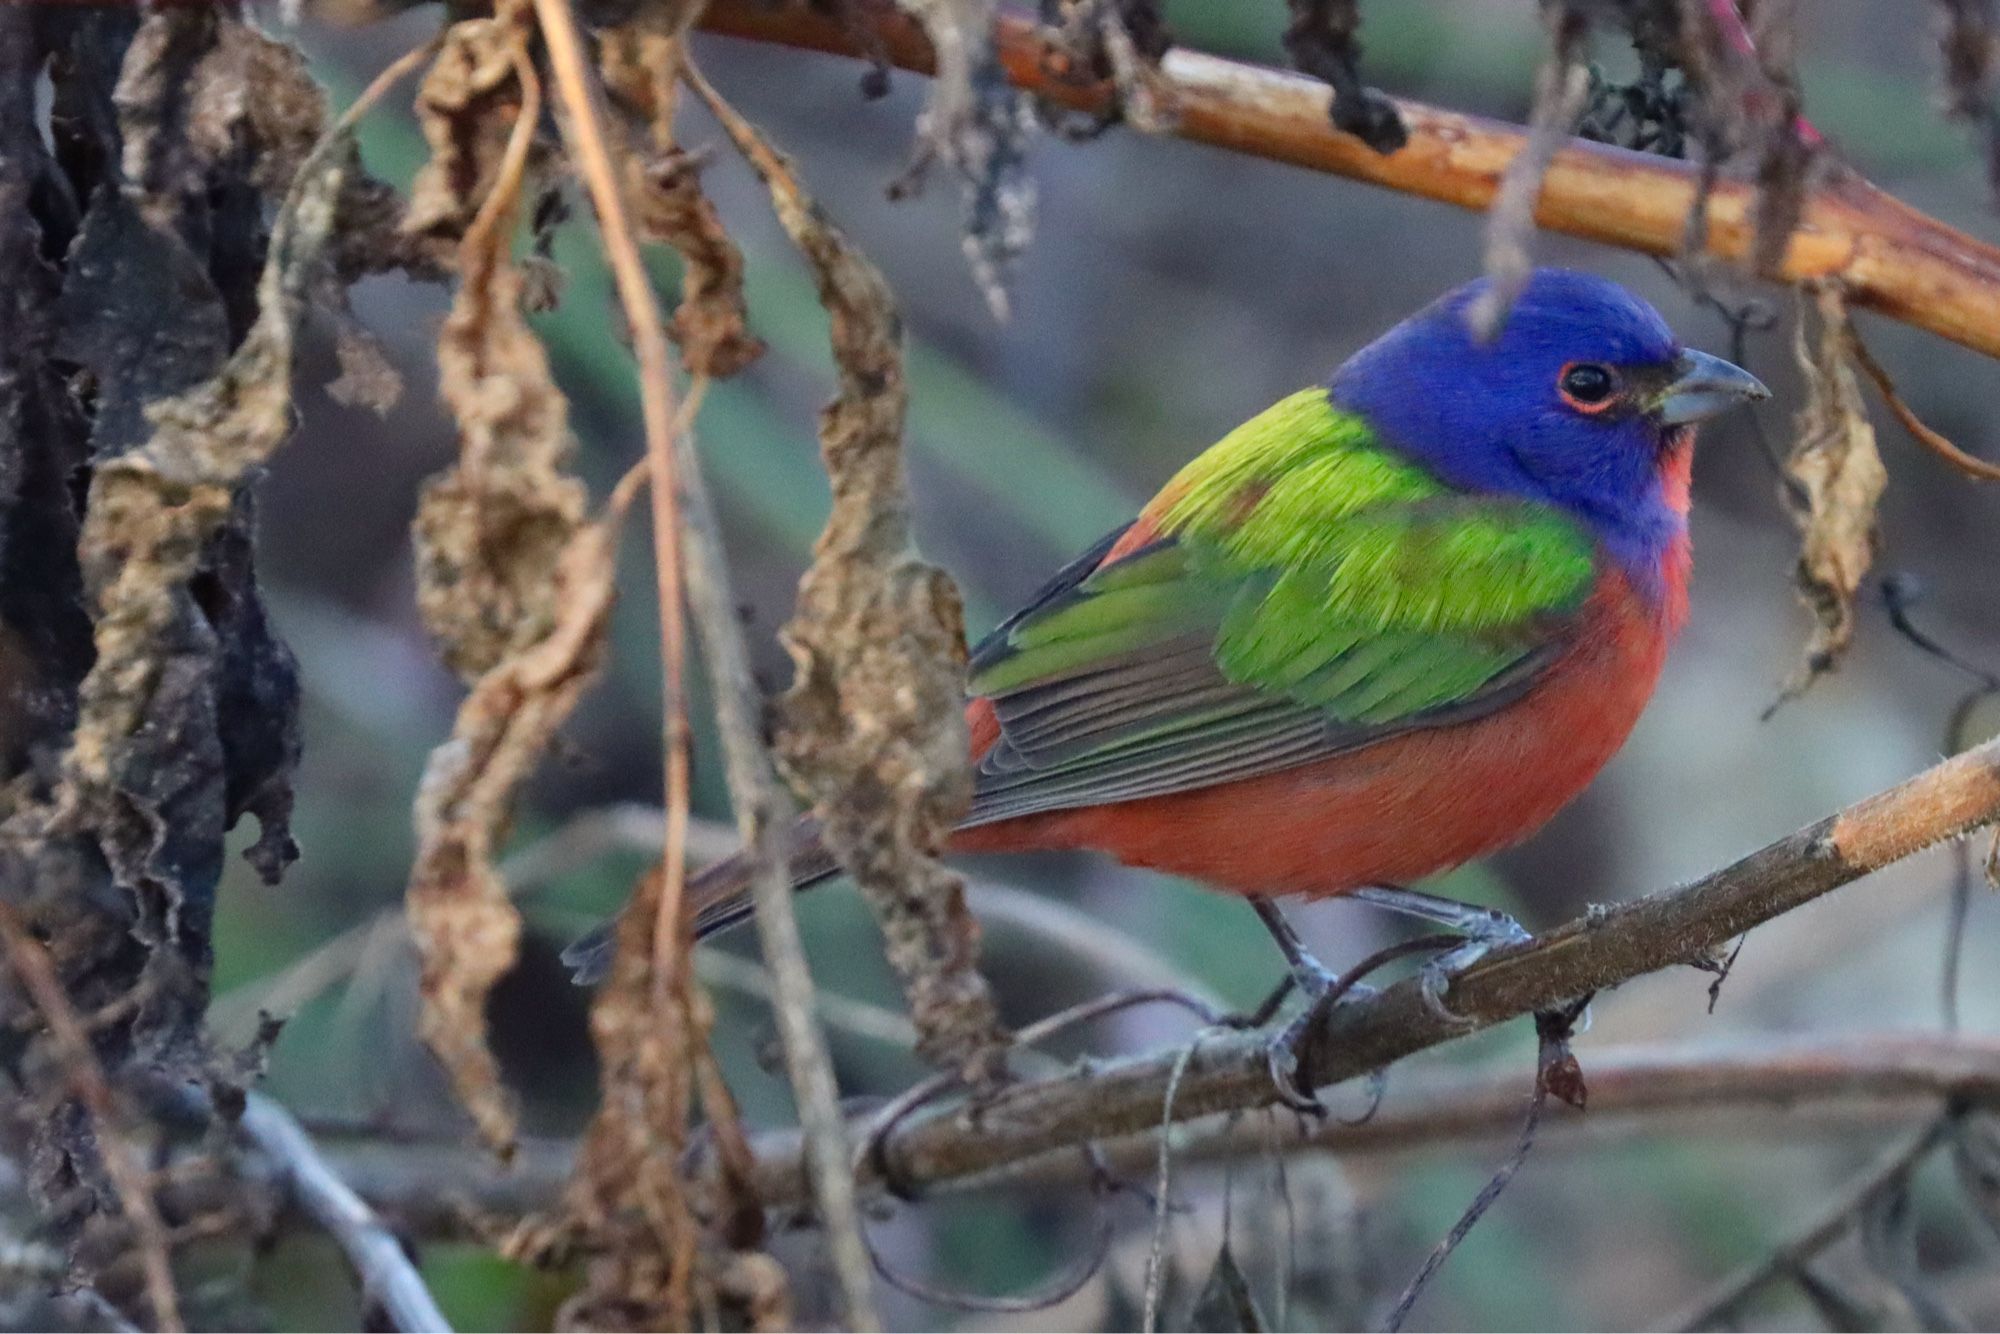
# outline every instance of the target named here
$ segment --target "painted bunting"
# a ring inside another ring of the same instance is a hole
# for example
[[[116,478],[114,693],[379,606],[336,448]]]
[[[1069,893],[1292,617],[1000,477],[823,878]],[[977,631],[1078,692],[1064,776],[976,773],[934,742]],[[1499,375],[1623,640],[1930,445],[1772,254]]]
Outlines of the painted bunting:
[[[1471,937],[1446,963],[1461,966],[1492,941],[1522,935],[1509,917],[1403,888],[1528,836],[1578,794],[1623,743],[1651,694],[1687,608],[1690,550],[1686,520],[1695,422],[1769,392],[1740,367],[1682,346],[1655,309],[1609,281],[1578,272],[1535,272],[1495,337],[1476,338],[1467,315],[1485,280],[1456,289],[1355,354],[1326,384],[1288,396],[1188,463],[1140,513],[1064,569],[971,652],[967,711],[977,791],[949,849],[957,853],[1090,848],[1252,898],[1309,991],[1327,983],[1270,903],[1273,897],[1349,894],[1450,924]],[[690,882],[704,934],[748,914],[743,864],[730,858]],[[794,883],[806,887],[835,873],[808,820],[795,833]],[[580,941],[567,956],[585,981],[603,970],[603,935]]]

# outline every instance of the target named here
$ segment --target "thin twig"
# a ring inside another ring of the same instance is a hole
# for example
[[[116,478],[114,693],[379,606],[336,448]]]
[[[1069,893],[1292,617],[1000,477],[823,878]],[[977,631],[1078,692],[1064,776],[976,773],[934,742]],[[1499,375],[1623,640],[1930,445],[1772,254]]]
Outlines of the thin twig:
[[[1892,413],[1907,432],[1922,445],[1971,478],[1984,481],[2000,481],[2000,465],[1967,453],[1922,420],[1901,396],[1888,373],[1873,356],[1850,323],[1848,330],[1848,343],[1855,364],[1867,375]]]
[[[1582,916],[1523,945],[1498,950],[1456,977],[1446,1001],[1464,1023],[1434,1014],[1414,979],[1335,1010],[1301,1057],[1300,1088],[1319,1088],[1382,1068],[1409,1054],[1705,954],[1749,929],[1886,865],[2000,818],[2000,738],[1943,763],[1681,888]],[[916,1187],[979,1176],[1077,1144],[1156,1129],[1163,1092],[1179,1059],[1178,1051],[1132,1057],[1098,1067],[1087,1081],[1070,1078],[1032,1082],[1010,1089],[1001,1108],[969,1128],[950,1103],[914,1114],[889,1136],[884,1150]],[[1268,1074],[1262,1034],[1244,1032],[1206,1042],[1186,1071],[1173,1108],[1179,1120],[1270,1105],[1279,1097]],[[760,1160],[759,1183],[781,1195],[797,1164]]]
[[[1638,1136],[1797,1135],[1803,1124],[1825,1132],[1900,1127],[1948,1104],[2000,1109],[2000,1041],[1887,1033],[1853,1038],[1602,1048],[1590,1051],[1590,1115],[1557,1119],[1540,1131],[1600,1146]],[[1495,1142],[1519,1127],[1522,1111],[1520,1069],[1510,1061],[1467,1070],[1403,1072],[1381,1111],[1367,1122],[1274,1117],[1270,1128],[1224,1114],[1185,1128],[1178,1151],[1183,1161],[1212,1161],[1257,1154],[1329,1151],[1345,1156],[1407,1154],[1441,1146]],[[964,1180],[966,1186],[1005,1182],[1028,1187],[1051,1185],[1074,1174],[1068,1156],[1050,1154],[1003,1175]],[[1158,1146],[1151,1131],[1104,1142],[1099,1147],[1113,1171],[1135,1172],[1151,1165]],[[774,1139],[759,1144],[760,1153],[781,1147]]]
[[[1148,1004],[1167,1003],[1189,1010],[1209,1026],[1219,1024],[1224,1017],[1200,1000],[1172,987],[1111,992],[1079,1003],[1038,1020],[1013,1036],[1008,1054],[1030,1053],[1035,1045],[1106,1016]],[[893,1165],[881,1152],[888,1136],[905,1117],[964,1082],[964,1071],[948,1070],[936,1074],[904,1091],[875,1112],[861,1133],[854,1163],[857,1173],[872,1164],[878,1176],[893,1182],[897,1180]],[[1005,1102],[1005,1087],[982,1100],[983,1109],[997,1108]]]
[[[44,1019],[72,1093],[85,1109],[94,1128],[98,1152],[133,1234],[133,1244],[139,1255],[154,1326],[163,1332],[184,1330],[174,1283],[167,1233],[147,1181],[147,1176],[127,1137],[124,1116],[83,1023],[64,990],[45,949],[33,939],[14,904],[0,898],[0,938],[18,981]]]
[[[709,679],[715,683],[716,713],[730,791],[740,833],[748,845],[755,916],[761,950],[772,977],[775,1017],[810,1154],[812,1194],[827,1237],[851,1330],[879,1329],[871,1292],[871,1264],[860,1226],[836,1082],[817,1015],[815,990],[794,911],[788,868],[788,832],[798,812],[777,781],[759,729],[762,702],[751,672],[712,505],[695,460],[690,435],[678,438],[683,458],[683,548],[690,602],[700,633]]]
[[[1484,1185],[1446,1235],[1427,1256],[1386,1317],[1384,1328],[1392,1333],[1401,1329],[1413,1306],[1452,1254],[1505,1190],[1526,1161],[1535,1144],[1540,1123],[1551,1093],[1580,1104],[1583,1096],[1581,1077],[1568,1044],[1576,1021],[1590,1003],[1589,995],[1556,1010],[1539,1012],[1534,1016],[1539,1040],[1533,1089],[1514,1149]]]
[[[638,366],[652,511],[663,672],[664,773],[666,801],[664,873],[654,940],[656,961],[673,959],[672,941],[685,881],[685,848],[689,793],[689,752],[684,690],[685,635],[681,564],[678,548],[680,494],[673,449],[675,415],[670,349],[660,308],[639,252],[619,177],[604,133],[602,112],[569,0],[533,0],[558,94],[564,106],[563,133],[592,200],[614,282],[624,308]],[[655,988],[667,984],[656,966]]]
[[[687,743],[681,681],[683,594],[696,617],[714,686],[728,779],[741,830],[752,845],[753,887],[760,937],[776,983],[778,1026],[802,1124],[815,1150],[814,1185],[850,1329],[877,1329],[868,1258],[855,1205],[833,1072],[814,1006],[812,982],[792,908],[781,843],[793,813],[775,782],[758,728],[759,708],[712,513],[688,431],[676,432],[671,400],[670,355],[660,309],[641,261],[605,136],[577,25],[568,0],[533,0],[568,115],[565,127],[595,204],[640,364],[653,506],[666,684],[668,818],[664,846],[664,876],[655,935],[655,986],[664,960],[657,944],[680,921],[687,808]]]
[[[1174,1145],[1171,1131],[1175,1118],[1175,1103],[1188,1067],[1201,1043],[1215,1030],[1205,1029],[1194,1034],[1178,1052],[1168,1076],[1160,1102],[1152,1224],[1145,1279],[1142,1324],[1143,1334],[1151,1334],[1157,1329],[1164,1278],[1163,1260],[1171,1198],[1171,1184]]]
[[[1385,1329],[1393,1332],[1401,1329],[1411,1309],[1445,1262],[1513,1179],[1534,1146],[1536,1133],[1548,1099],[1548,1089],[1538,1082],[1532,1092],[1515,1146],[1446,1235],[1430,1252],[1398,1298],[1384,1324]]]
[[[1110,1211],[1104,1197],[1108,1187],[1094,1177],[1091,1184],[1097,1205],[1095,1226],[1089,1248],[1069,1269],[1033,1292],[1018,1295],[992,1296],[940,1288],[894,1268],[880,1249],[871,1249],[876,1271],[893,1287],[920,1300],[948,1309],[997,1314],[1017,1314],[1046,1310],[1070,1299],[1097,1275],[1109,1253],[1113,1233]]]
[[[1330,126],[1326,86],[1295,75],[1176,48],[1161,62],[1159,86],[1178,111],[1170,132],[1184,139],[1367,182],[1476,211],[1490,207],[1506,168],[1527,139],[1522,127],[1401,99],[1394,104],[1410,136],[1402,149],[1386,156]],[[1839,278],[1852,303],[2000,357],[2000,250],[1895,200],[1850,171],[1831,170],[1806,193],[1801,225],[1791,237],[1779,276],[1788,281]],[[1534,218],[1545,229],[1652,255],[1680,254],[1701,179],[1698,164],[1574,140],[1556,154],[1544,179]],[[758,0],[712,0],[700,24],[711,31],[830,53],[863,54],[850,23],[868,24],[884,56],[900,67],[929,74],[934,57],[920,27],[887,5],[839,6],[856,17],[846,22],[806,6],[771,7]],[[1117,102],[1116,84],[1061,77],[1057,35],[1021,15],[1002,14],[994,38],[1010,82],[1057,104],[1092,115],[1108,112]],[[1723,178],[1710,195],[1702,237],[1706,251],[1728,260],[1746,256],[1754,239],[1755,182]]]
[[[676,466],[672,479],[679,492],[679,536],[685,588],[715,695],[715,710],[728,785],[740,835],[747,846],[756,923],[763,954],[773,980],[774,1013],[804,1135],[812,1147],[809,1177],[845,1308],[847,1326],[857,1331],[880,1328],[872,1297],[872,1267],[859,1220],[836,1081],[816,1009],[815,990],[794,911],[788,870],[787,833],[798,813],[787,792],[778,784],[762,734],[763,701],[751,670],[712,503],[694,449],[692,431],[669,432]],[[568,8],[561,0],[536,0],[541,4]],[[668,845],[668,863],[676,864],[675,845]],[[660,328],[656,309],[651,328]]]
[[[1770,1281],[1795,1272],[1848,1231],[1868,1205],[1885,1192],[1897,1188],[1945,1138],[1956,1118],[1949,1113],[1941,1114],[1907,1140],[1889,1150],[1863,1172],[1806,1226],[1767,1257],[1726,1280],[1712,1294],[1655,1326],[1662,1329],[1701,1330],[1727,1326],[1741,1307]]]
[[[250,1093],[239,1126],[281,1168],[292,1199],[330,1235],[347,1258],[361,1284],[365,1311],[378,1308],[393,1330],[448,1332],[451,1328],[400,1241],[366,1203],[333,1171],[301,1126],[280,1104],[262,1094]]]
[[[442,45],[444,36],[440,33],[400,56],[377,74],[336,121],[328,140],[351,130],[396,84],[429,61]]]

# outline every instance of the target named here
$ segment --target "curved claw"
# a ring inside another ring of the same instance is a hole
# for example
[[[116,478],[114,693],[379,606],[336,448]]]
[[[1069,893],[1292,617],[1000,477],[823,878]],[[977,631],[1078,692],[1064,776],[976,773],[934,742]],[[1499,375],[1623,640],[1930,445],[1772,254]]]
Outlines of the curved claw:
[[[1305,974],[1309,979],[1302,988],[1312,997],[1305,1009],[1268,1040],[1266,1046],[1267,1067],[1281,1103],[1293,1111],[1323,1119],[1331,1113],[1312,1091],[1300,1089],[1297,1079],[1303,1046],[1325,1019],[1330,999],[1334,1005],[1365,1000],[1379,994],[1378,989],[1359,982],[1350,983],[1343,987],[1339,978],[1323,969]]]
[[[1458,1027],[1470,1027],[1474,1022],[1472,1018],[1451,1009],[1445,998],[1452,980],[1452,971],[1439,961],[1433,960],[1422,967],[1419,974],[1420,993],[1426,1008],[1432,1015],[1447,1024]]]
[[[1299,1046],[1306,1035],[1297,1024],[1290,1024],[1268,1039],[1265,1050],[1267,1069],[1280,1103],[1293,1112],[1322,1119],[1328,1115],[1328,1109],[1311,1091],[1299,1089],[1297,1079],[1299,1064]]]
[[[1462,944],[1425,962],[1419,973],[1421,993],[1427,1009],[1439,1019],[1457,1026],[1470,1026],[1476,1021],[1451,1009],[1445,998],[1455,975],[1478,961],[1498,945],[1518,943],[1530,939],[1529,934],[1510,918],[1500,917],[1513,930],[1469,939]]]

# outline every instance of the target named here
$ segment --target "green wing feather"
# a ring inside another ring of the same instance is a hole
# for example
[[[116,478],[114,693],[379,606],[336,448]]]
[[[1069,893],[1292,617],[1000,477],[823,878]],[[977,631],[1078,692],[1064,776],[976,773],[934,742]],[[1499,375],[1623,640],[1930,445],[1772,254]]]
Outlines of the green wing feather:
[[[1159,540],[1101,566],[1116,534],[1076,562],[973,653],[971,690],[993,702],[1003,734],[981,761],[970,823],[1187,790],[1302,765],[1390,734],[1474,717],[1519,696],[1558,655],[1595,578],[1594,546],[1585,532],[1558,511],[1526,500],[1456,493],[1380,444],[1362,421],[1332,409],[1322,389],[1294,395],[1247,423],[1187,466],[1154,504]]]

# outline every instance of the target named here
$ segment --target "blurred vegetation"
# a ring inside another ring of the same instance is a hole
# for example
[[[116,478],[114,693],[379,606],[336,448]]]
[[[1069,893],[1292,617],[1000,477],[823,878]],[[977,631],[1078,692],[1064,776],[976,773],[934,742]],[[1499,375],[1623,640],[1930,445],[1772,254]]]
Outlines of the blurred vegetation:
[[[926,550],[960,579],[976,632],[1126,513],[1188,455],[1279,394],[1317,379],[1383,326],[1478,268],[1478,221],[1422,202],[1118,130],[1082,147],[1039,140],[1040,232],[1016,276],[1014,321],[993,325],[962,267],[947,190],[893,205],[882,194],[905,156],[921,81],[900,75],[884,101],[864,102],[848,63],[700,38],[711,76],[800,160],[813,188],[890,276],[909,317],[914,477]],[[1697,483],[1699,573],[1691,628],[1641,732],[1589,796],[1528,847],[1461,874],[1533,923],[1685,878],[1917,767],[1933,756],[1958,682],[1870,617],[1842,674],[1760,726],[1802,630],[1788,585],[1791,535],[1745,426],[1705,439]],[[274,466],[262,528],[276,617],[301,659],[309,702],[297,829],[305,857],[275,892],[232,864],[217,928],[217,992],[241,1001],[286,964],[398,899],[408,864],[410,792],[457,699],[412,613],[408,527],[417,480],[446,462],[451,437],[427,370],[442,294],[377,280],[356,301],[410,380],[406,399],[384,420],[308,395],[301,432]],[[1777,1119],[1603,1144],[1575,1135],[1539,1153],[1418,1310],[1426,1324],[1521,1329],[1643,1325],[1779,1239],[1872,1150],[1876,1135],[1793,1130]],[[830,390],[822,311],[751,183],[724,154],[706,178],[748,257],[751,316],[772,355],[710,395],[698,431],[768,684],[788,670],[772,639],[827,505],[811,415]],[[1598,1002],[1593,1042],[1933,1025],[1948,858],[1934,853],[1755,933],[1713,1018],[1697,975],[1661,974]],[[1805,27],[1803,76],[1809,113],[1861,170],[1924,209],[1991,236],[1974,146],[1938,116],[1928,37],[1866,0],[1820,0]],[[300,1112],[432,1130],[457,1124],[427,1061],[410,1047],[410,960],[391,948],[297,1014],[274,1052],[269,1086]],[[622,897],[642,859],[629,852],[567,876],[531,902],[539,939],[495,1003],[496,1040],[537,1132],[571,1133],[591,1104],[594,1077],[583,1011],[551,951]],[[1528,1],[1408,0],[1365,6],[1368,77],[1392,91],[1517,120],[1525,114],[1542,37]],[[1892,475],[1883,564],[1922,578],[1931,630],[1972,661],[2000,664],[1993,570],[2000,505],[1883,426]],[[1086,860],[1035,857],[981,869],[1077,903],[1233,1003],[1252,1003],[1279,966],[1249,912],[1192,887]],[[520,820],[518,845],[603,802],[658,800],[656,637],[650,595],[619,606],[613,661]],[[906,1209],[878,1232],[902,1267],[995,1293],[1025,1290],[1072,1255],[1085,1206],[1008,1193]],[[593,237],[576,219],[557,232],[563,303],[537,321],[575,405],[583,471],[601,491],[639,450],[635,384]],[[1392,1292],[1483,1181],[1502,1147],[1479,1145],[1342,1164],[1366,1221],[1369,1272]],[[1990,363],[1898,328],[1869,332],[1919,412],[1973,451],[2000,457]],[[545,1328],[553,1285],[474,1248],[435,1247],[424,1262],[446,1311],[466,1328]],[[859,902],[841,887],[808,896],[801,912],[820,983],[840,995],[897,1005]],[[987,968],[1015,1022],[1102,989],[1103,981],[1046,941],[994,926]],[[270,1257],[261,1294],[282,1328],[318,1328],[355,1319],[325,1247],[301,1241]],[[753,1124],[790,1119],[761,1005],[723,994],[720,1052]],[[1272,62],[1285,16],[1278,0],[1175,0],[1168,19],[1187,45]],[[339,102],[437,20],[425,11],[357,32],[305,27],[304,43]],[[1725,332],[1647,262],[1545,240],[1546,259],[1605,271],[1655,300],[1690,342],[1719,349]],[[1322,957],[1337,965],[1381,944],[1385,924],[1364,908],[1332,904],[1301,915]],[[847,1093],[892,1093],[920,1073],[910,1055],[834,1033]],[[367,120],[363,152],[377,174],[405,183],[421,157],[409,118],[389,109]],[[1780,391],[1762,425],[1782,441],[1792,372],[1787,333],[1754,342],[1753,367]],[[1518,1062],[1526,1091],[1531,1035],[1508,1030],[1426,1059]],[[1143,1014],[1094,1034],[1099,1050],[1156,1045],[1185,1031],[1181,1020]],[[1920,1193],[1919,1237],[1927,1255],[1960,1250],[1965,1220]],[[1186,1183],[1184,1230],[1219,1236],[1221,1172]],[[1275,1214],[1265,1168],[1246,1163],[1231,1186],[1237,1219]],[[1966,1022],[1989,1031],[2000,1017],[2000,980],[1968,969]],[[725,816],[711,736],[697,736],[698,810]],[[989,1320],[898,1300],[896,1325],[990,1328]],[[1118,1299],[1101,1293],[1009,1327],[1088,1322]],[[2000,928],[1987,901],[1975,905],[1968,958],[1991,958]],[[1245,1260],[1260,1294],[1272,1290],[1280,1262],[1269,1252]],[[1114,1201],[1122,1229],[1144,1235],[1144,1205]],[[633,539],[627,588],[648,589],[642,542]],[[1968,1309],[2000,1320],[1992,1291]]]

